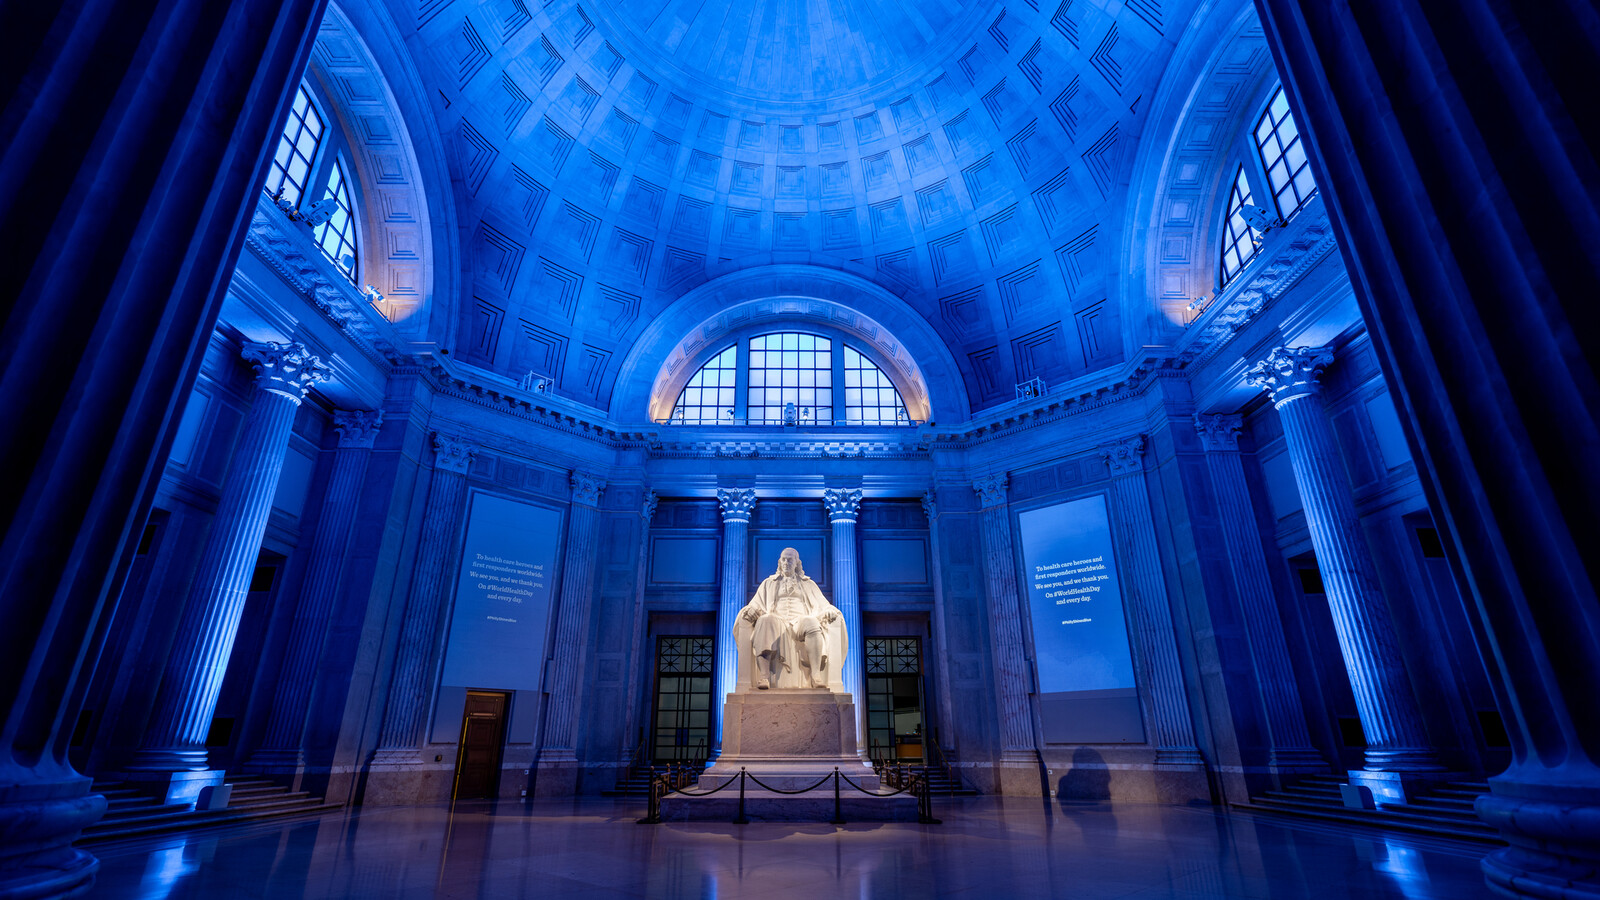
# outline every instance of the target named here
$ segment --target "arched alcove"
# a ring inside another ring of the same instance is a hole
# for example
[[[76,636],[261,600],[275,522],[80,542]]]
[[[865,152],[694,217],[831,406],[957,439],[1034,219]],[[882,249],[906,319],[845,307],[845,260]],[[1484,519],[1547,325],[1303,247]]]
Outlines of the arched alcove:
[[[610,407],[620,421],[666,419],[681,387],[694,371],[737,334],[758,323],[801,326],[815,322],[848,337],[896,381],[912,419],[960,421],[970,414],[965,388],[950,351],[929,324],[901,300],[870,281],[847,273],[807,266],[771,265],[728,274],[685,294],[651,323],[621,367]]]

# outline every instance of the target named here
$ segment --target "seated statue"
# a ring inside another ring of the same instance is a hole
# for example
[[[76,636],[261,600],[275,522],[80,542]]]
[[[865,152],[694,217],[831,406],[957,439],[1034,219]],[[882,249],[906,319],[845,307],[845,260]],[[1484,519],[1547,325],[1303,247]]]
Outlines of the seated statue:
[[[838,610],[825,598],[815,582],[804,574],[797,550],[787,547],[780,556],[776,574],[765,578],[746,607],[741,610],[736,621],[734,635],[739,652],[740,668],[735,690],[797,687],[843,690],[841,672],[848,643],[844,621]]]

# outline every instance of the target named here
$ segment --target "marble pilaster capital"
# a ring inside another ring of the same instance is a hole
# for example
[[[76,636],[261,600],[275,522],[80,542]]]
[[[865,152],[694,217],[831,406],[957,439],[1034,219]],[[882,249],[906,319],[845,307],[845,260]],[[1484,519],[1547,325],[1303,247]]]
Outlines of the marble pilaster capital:
[[[988,508],[1003,505],[1006,501],[1006,493],[1008,486],[1008,475],[1003,473],[981,476],[973,481],[973,488],[979,496],[981,507]]]
[[[824,489],[823,503],[828,514],[830,523],[856,521],[863,494],[860,489]]]
[[[384,414],[382,409],[375,410],[335,410],[333,416],[334,426],[339,435],[338,447],[342,448],[371,449],[380,430]]]
[[[641,514],[646,526],[652,521],[659,502],[659,497],[653,490],[647,489],[644,495],[641,507]]]
[[[746,488],[742,489],[737,488],[731,489],[718,489],[717,496],[724,522],[748,522],[757,501],[755,490]]]
[[[1243,419],[1241,415],[1218,414],[1203,414],[1197,413],[1194,418],[1195,427],[1205,451],[1238,451],[1238,438],[1243,428]]]
[[[1112,477],[1141,473],[1144,468],[1143,456],[1146,445],[1146,438],[1142,434],[1120,439],[1101,446],[1101,451],[1107,461]]]
[[[597,507],[606,484],[604,480],[590,473],[574,470],[570,476],[570,483],[572,491],[572,502],[593,507]]]
[[[1333,353],[1327,347],[1307,348],[1280,347],[1273,350],[1247,373],[1245,379],[1248,385],[1268,391],[1274,404],[1279,405],[1289,400],[1320,392],[1320,375],[1333,361]]]
[[[922,493],[921,500],[921,504],[926,517],[931,522],[936,519],[938,514],[937,503],[937,496],[935,491],[931,489]]]
[[[303,345],[298,343],[254,342],[247,341],[242,345],[241,356],[254,367],[257,388],[286,397],[299,404],[311,386],[330,378],[330,370]]]
[[[436,455],[434,466],[436,470],[465,475],[473,459],[479,448],[459,438],[434,431],[432,439]]]

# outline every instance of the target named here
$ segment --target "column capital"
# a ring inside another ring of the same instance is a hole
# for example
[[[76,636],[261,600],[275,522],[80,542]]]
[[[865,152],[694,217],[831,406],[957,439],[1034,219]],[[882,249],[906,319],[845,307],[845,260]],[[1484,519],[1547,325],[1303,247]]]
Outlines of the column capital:
[[[861,489],[824,489],[823,502],[831,523],[856,521],[863,494]]]
[[[310,387],[330,378],[330,370],[301,343],[254,342],[247,341],[242,345],[241,356],[254,367],[257,388],[287,397],[297,404],[301,401]]]
[[[981,476],[973,481],[973,488],[979,496],[981,507],[988,508],[1003,505],[1006,501],[1006,493],[1009,481],[1006,472]]]
[[[748,522],[757,501],[755,490],[747,488],[723,488],[716,491],[724,522]]]
[[[1204,450],[1208,452],[1219,451],[1238,451],[1238,437],[1243,428],[1243,417],[1239,415],[1219,414],[1203,414],[1197,413],[1194,418],[1194,424]]]
[[[570,483],[572,491],[572,502],[593,507],[597,507],[603,491],[606,486],[606,481],[591,473],[574,470],[570,475]]]
[[[432,440],[436,455],[434,466],[436,470],[465,475],[479,448],[466,442],[462,439],[439,432],[433,432]]]
[[[335,410],[333,416],[334,426],[339,435],[338,447],[343,448],[371,449],[380,430],[384,414],[382,409],[375,410]]]
[[[921,495],[921,505],[927,519],[931,522],[937,518],[938,512],[936,491],[930,488]]]
[[[1333,362],[1333,353],[1326,347],[1304,347],[1298,348],[1280,347],[1271,351],[1265,359],[1257,363],[1244,377],[1249,386],[1267,390],[1274,404],[1279,405],[1288,400],[1320,392],[1320,377],[1325,368]]]
[[[1141,473],[1144,469],[1143,455],[1146,445],[1145,435],[1138,434],[1102,445],[1100,450],[1106,459],[1112,477]]]
[[[652,521],[659,502],[659,496],[651,489],[647,489],[644,495],[641,506],[641,514],[646,526]]]

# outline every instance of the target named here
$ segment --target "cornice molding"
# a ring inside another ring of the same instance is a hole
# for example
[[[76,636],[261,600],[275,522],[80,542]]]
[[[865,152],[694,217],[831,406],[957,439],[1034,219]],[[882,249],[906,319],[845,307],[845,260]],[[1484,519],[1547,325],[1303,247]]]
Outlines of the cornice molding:
[[[333,276],[303,226],[293,222],[263,194],[257,202],[246,237],[246,245],[257,258],[301,295],[331,323],[343,333],[361,353],[380,366],[391,366],[401,363],[404,355],[388,332],[391,326],[358,290],[341,277]]]

